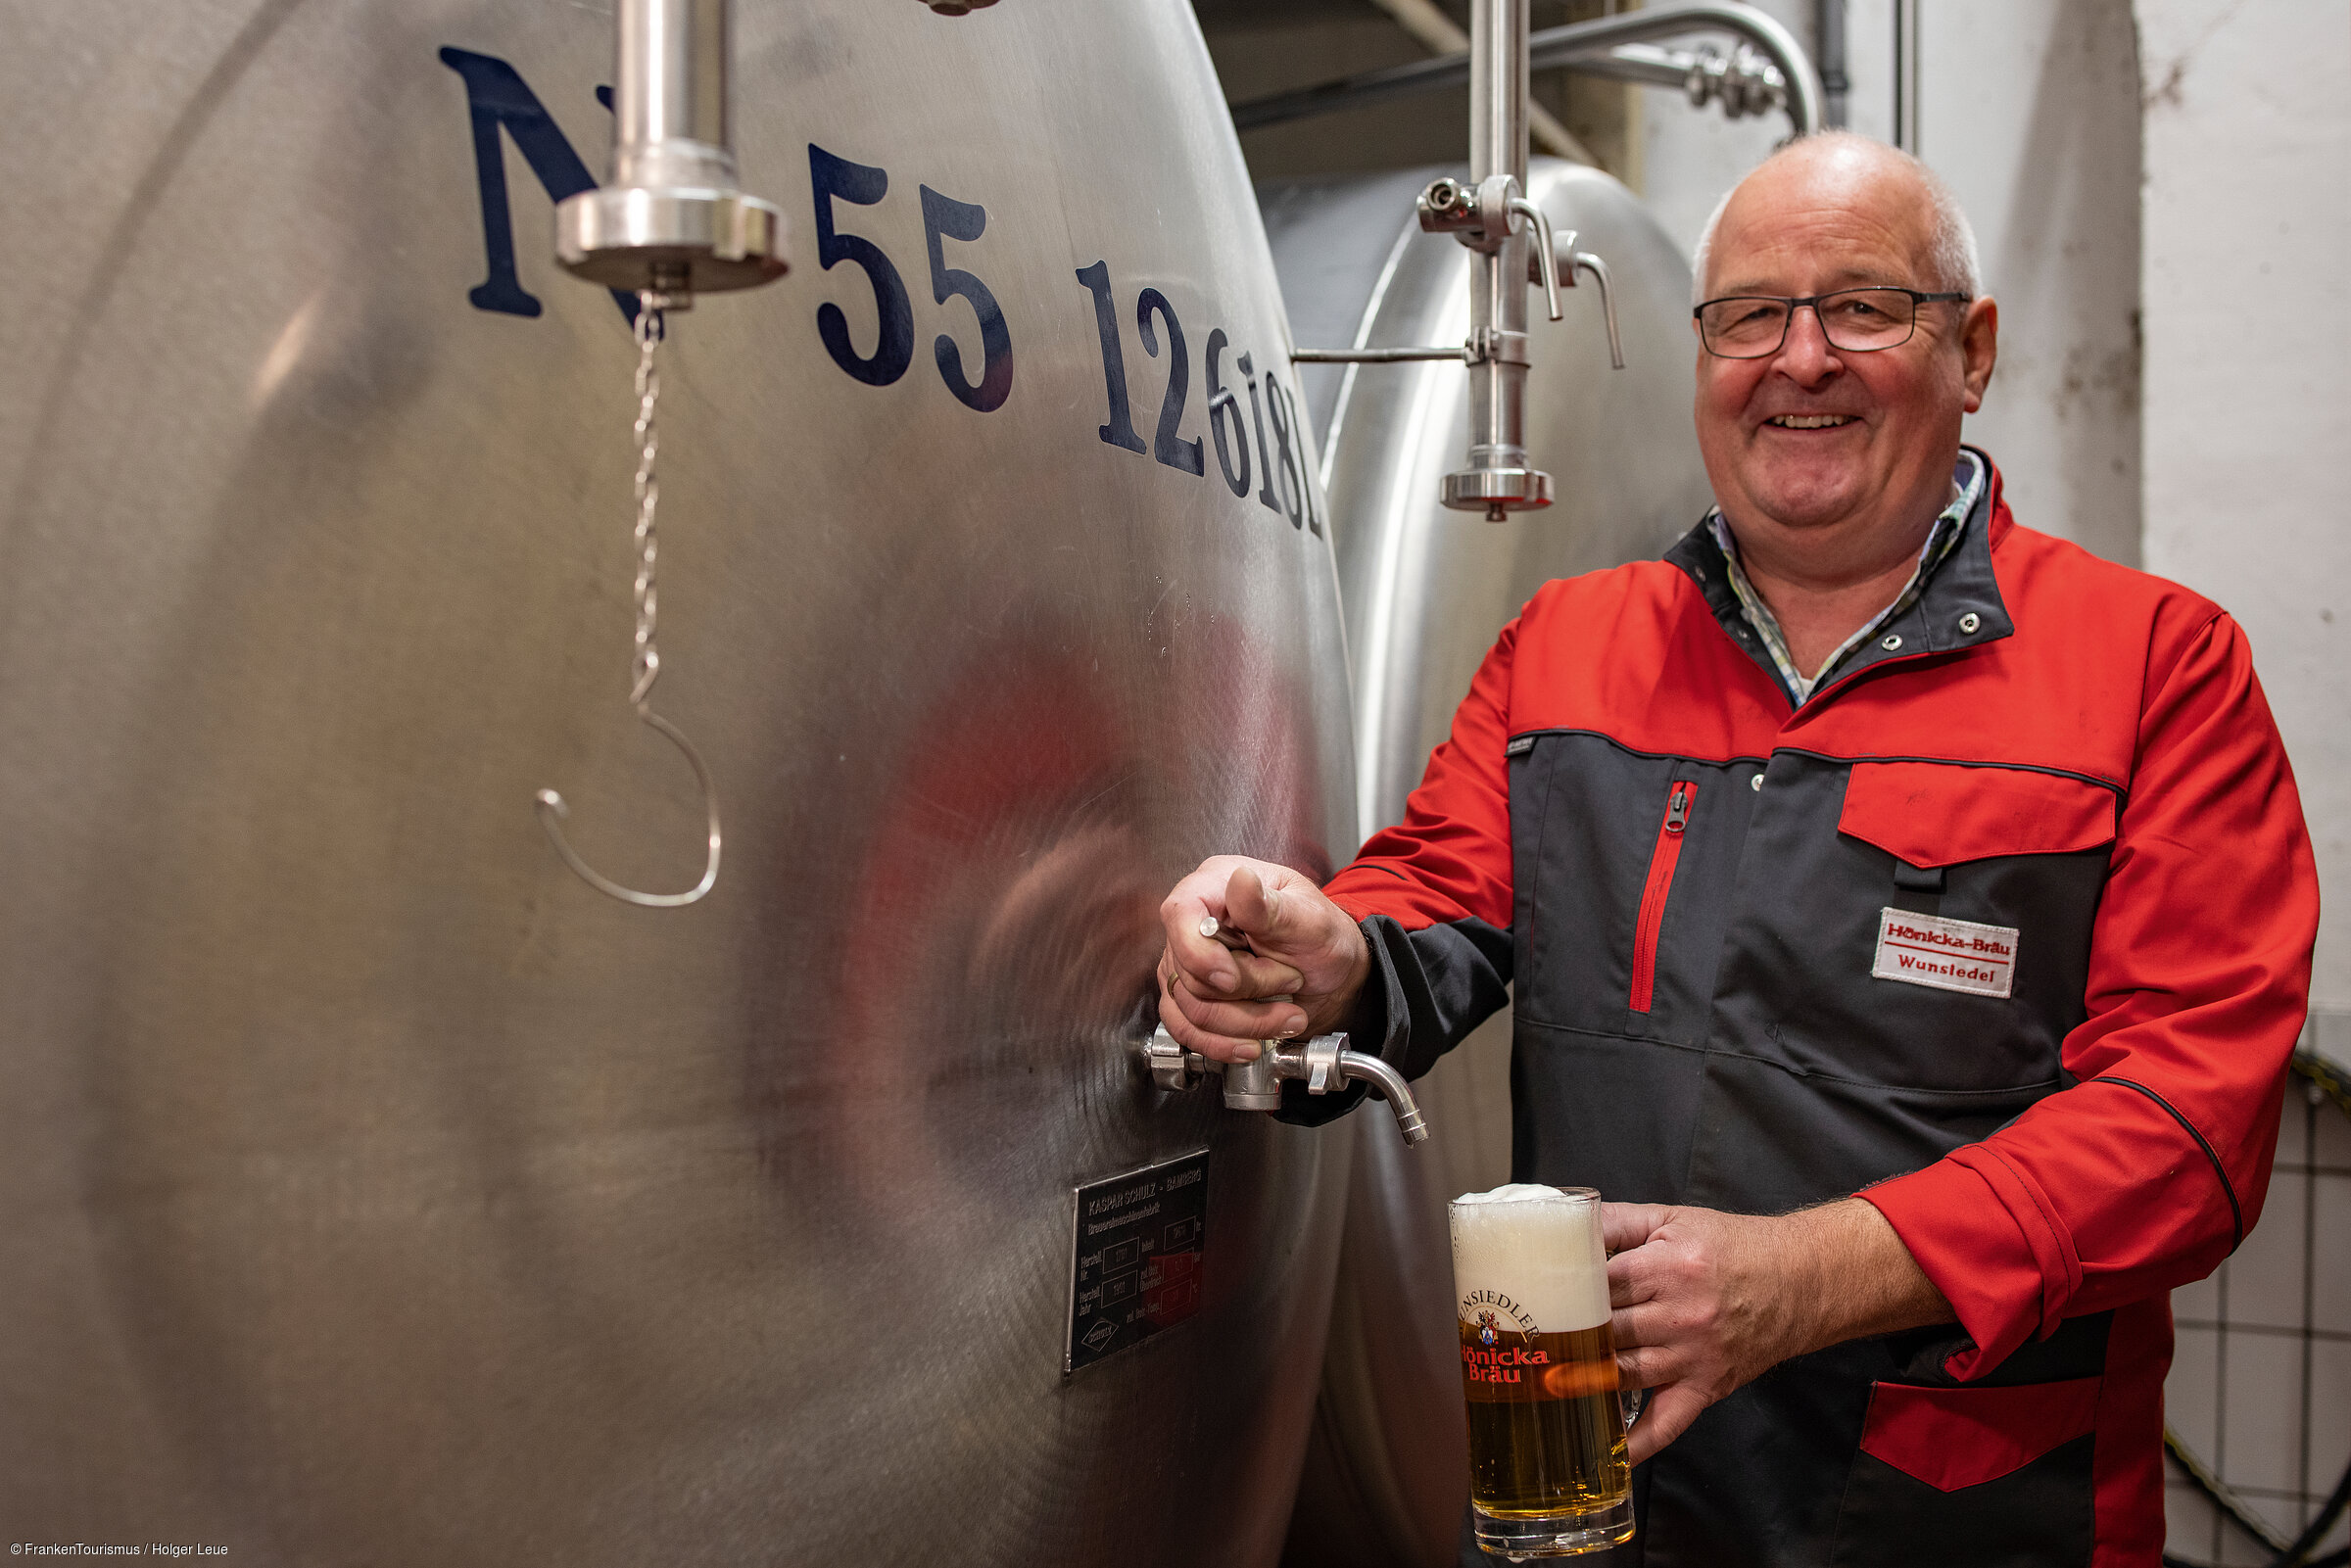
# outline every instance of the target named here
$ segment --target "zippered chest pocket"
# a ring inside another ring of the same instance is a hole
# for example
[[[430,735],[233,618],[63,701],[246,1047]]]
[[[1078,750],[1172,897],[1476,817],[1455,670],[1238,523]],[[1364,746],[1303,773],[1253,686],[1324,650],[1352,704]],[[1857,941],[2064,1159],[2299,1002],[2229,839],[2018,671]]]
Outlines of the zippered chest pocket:
[[[1697,789],[1695,782],[1677,779],[1668,791],[1665,810],[1652,854],[1638,911],[1633,950],[1629,1002],[1630,1011],[1646,1015],[1652,1011],[1658,938],[1684,844]]]
[[[1629,752],[1601,736],[1551,731],[1512,763],[1511,800],[1516,953],[1514,1005],[1519,1019],[1598,1034],[1697,1042],[1705,1036],[1708,1002],[1742,843],[1752,812],[1759,759],[1719,763]]]

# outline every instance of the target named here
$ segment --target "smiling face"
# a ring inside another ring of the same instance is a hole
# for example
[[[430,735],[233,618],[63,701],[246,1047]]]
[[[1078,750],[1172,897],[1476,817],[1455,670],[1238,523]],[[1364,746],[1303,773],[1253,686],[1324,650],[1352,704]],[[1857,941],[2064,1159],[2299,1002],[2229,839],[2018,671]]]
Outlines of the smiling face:
[[[1970,304],[1921,304],[1912,339],[1896,348],[1851,354],[1829,346],[1814,310],[1797,310],[1777,356],[1728,360],[1699,350],[1695,425],[1717,500],[1743,544],[1855,558],[1911,548],[1946,499],[1964,413],[1978,408],[1995,357],[1996,309],[1988,297]],[[1898,154],[1851,138],[1824,139],[1817,144],[1799,143],[1750,175],[1725,208],[1710,245],[1704,298],[1746,294],[1804,297],[1860,285],[1896,285],[1931,292],[1952,288],[1933,267],[1934,204],[1922,178]]]

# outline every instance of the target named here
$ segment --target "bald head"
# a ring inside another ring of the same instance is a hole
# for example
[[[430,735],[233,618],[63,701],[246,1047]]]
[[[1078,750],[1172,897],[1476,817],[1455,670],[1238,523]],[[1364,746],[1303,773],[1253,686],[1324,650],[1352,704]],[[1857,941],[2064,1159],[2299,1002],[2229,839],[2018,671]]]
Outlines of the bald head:
[[[1899,230],[1915,261],[1919,287],[1982,295],[1983,285],[1973,228],[1947,184],[1909,153],[1848,131],[1819,132],[1791,142],[1764,161],[1720,201],[1706,222],[1694,257],[1693,305],[1715,296],[1713,272],[1726,221],[1745,239],[1754,229],[1767,228],[1779,213],[1831,207],[1850,209],[1856,215]]]
[[[1799,140],[1757,167],[1732,192],[1712,223],[1699,263],[1702,299],[1751,302],[1717,308],[1722,323],[1751,332],[1726,354],[1697,319],[1696,433],[1723,517],[1757,569],[1809,580],[1873,584],[1878,572],[1899,575],[1949,497],[1964,416],[1979,407],[1996,359],[1997,305],[1981,291],[1964,218],[1940,181],[1904,153],[1847,133]],[[1809,302],[1775,311],[1761,301]]]

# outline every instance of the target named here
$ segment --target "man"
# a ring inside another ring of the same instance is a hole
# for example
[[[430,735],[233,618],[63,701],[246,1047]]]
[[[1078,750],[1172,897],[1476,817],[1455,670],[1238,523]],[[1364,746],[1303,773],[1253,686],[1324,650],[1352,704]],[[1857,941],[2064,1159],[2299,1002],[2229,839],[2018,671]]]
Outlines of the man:
[[[1630,1440],[1642,1532],[1621,1557],[1651,1565],[2157,1564],[2163,1530],[2159,1439],[2171,1288],[2209,1273],[2259,1216],[2315,933],[2316,879],[2293,782],[2236,625],[2198,596],[2017,525],[1990,460],[1958,441],[1993,371],[1997,318],[1950,195],[1906,154],[1835,133],[1783,149],[1727,199],[1699,253],[1697,433],[1719,507],[1663,559],[1549,584],[1501,635],[1406,813],[1322,889],[1286,868],[1220,857],[1168,897],[1161,1018],[1185,1045],[1231,1062],[1267,1039],[1344,1027],[1415,1075],[1515,991],[1513,1180],[1596,1186],[1607,1195],[1614,1336],[1625,1385],[1652,1391]],[[1200,934],[1207,915],[1249,941],[1239,953]]]

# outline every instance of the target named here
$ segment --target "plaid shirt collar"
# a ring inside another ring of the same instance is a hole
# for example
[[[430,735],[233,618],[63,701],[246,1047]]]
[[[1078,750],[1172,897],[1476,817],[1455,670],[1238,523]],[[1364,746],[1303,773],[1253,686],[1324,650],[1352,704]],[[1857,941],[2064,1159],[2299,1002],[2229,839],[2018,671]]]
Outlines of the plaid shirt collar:
[[[1917,604],[1933,576],[1959,544],[1987,480],[1987,465],[1972,450],[1962,449],[1952,475],[1954,497],[1934,521],[1911,577],[1894,600],[1836,648],[1809,678],[1797,669],[1778,622],[1744,572],[1734,535],[1717,507],[1705,519],[1725,563],[1728,579],[1746,620],[1758,635],[1793,704],[1799,707],[1882,627]]]

